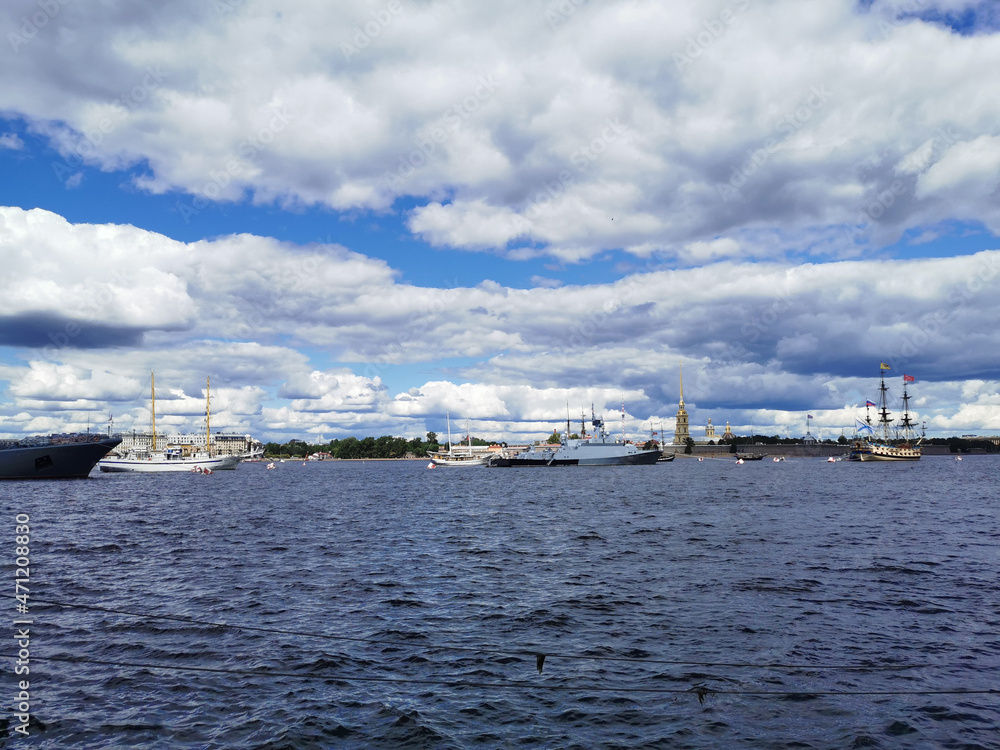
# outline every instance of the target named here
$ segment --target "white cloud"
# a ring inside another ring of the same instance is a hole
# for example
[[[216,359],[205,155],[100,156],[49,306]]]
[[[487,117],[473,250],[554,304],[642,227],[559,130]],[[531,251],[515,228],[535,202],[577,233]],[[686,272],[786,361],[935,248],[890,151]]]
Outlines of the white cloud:
[[[959,35],[933,20],[931,10],[957,11],[973,7],[985,19],[990,6],[954,0],[920,3],[920,19],[893,2],[877,2],[867,12],[844,0],[668,2],[650,5],[621,2],[579,7],[561,20],[547,17],[547,6],[527,2],[461,7],[441,2],[405,4],[371,35],[364,32],[380,9],[370,4],[254,1],[218,12],[210,5],[187,3],[139,11],[66,5],[36,37],[4,50],[0,105],[63,149],[68,176],[83,162],[109,170],[146,163],[140,186],[155,192],[182,190],[198,200],[238,201],[248,191],[254,201],[383,210],[397,197],[414,196],[410,228],[434,244],[468,249],[550,254],[576,262],[610,247],[719,256],[719,239],[781,225],[791,250],[809,250],[816,230],[851,223],[898,175],[919,177],[919,188],[905,184],[892,209],[864,230],[885,241],[948,218],[998,220],[988,202],[996,183],[989,170],[1000,133],[1000,100],[982,94],[982,72],[1000,65],[1000,35]],[[0,11],[3,26],[15,30],[37,5],[15,0]],[[840,241],[824,246],[828,252],[852,252],[854,243]],[[773,256],[783,248],[759,246]]]
[[[23,140],[16,133],[0,133],[0,150],[23,150],[24,146]]]
[[[893,0],[878,0],[867,10],[845,0],[550,4],[402,3],[386,17],[377,4],[261,1],[209,4],[185,0],[162,7],[62,4],[45,27],[0,49],[0,109],[61,151],[56,174],[63,187],[92,186],[91,169],[138,168],[137,186],[158,194],[180,191],[182,211],[200,212],[211,200],[325,206],[357,216],[406,205],[406,229],[434,246],[579,263],[618,248],[636,256],[625,279],[579,286],[535,275],[532,290],[498,284],[418,286],[389,264],[332,243],[303,246],[246,233],[186,243],[127,225],[73,223],[42,209],[0,208],[2,381],[9,403],[0,405],[0,430],[84,423],[89,413],[112,409],[123,424],[142,426],[147,373],[156,370],[173,426],[195,426],[206,375],[216,378],[220,424],[279,435],[439,430],[443,413],[467,416],[492,435],[543,433],[582,405],[612,411],[624,390],[629,420],[673,419],[677,360],[690,365],[688,407],[701,423],[722,403],[736,424],[798,429],[804,408],[835,424],[869,395],[871,364],[887,357],[920,375],[919,406],[942,429],[972,421],[990,425],[997,372],[1000,253],[991,250],[948,259],[867,259],[864,237],[891,243],[908,231],[920,241],[945,234],[956,219],[999,231],[1000,99],[984,94],[983,72],[1000,64],[1000,35],[989,33],[995,7],[970,0],[925,0],[915,14]],[[33,0],[13,0],[0,8],[0,24],[17,34],[38,6]],[[938,13],[970,10],[982,21],[971,34],[948,29]],[[963,391],[952,383],[955,371],[983,380]],[[0,149],[26,151],[19,135],[5,133]],[[784,259],[803,252],[816,262],[799,266]]]
[[[71,225],[61,217],[41,209],[25,210],[0,207],[0,246],[3,250],[5,269],[0,282],[0,295],[4,300],[3,315],[56,313],[67,318],[94,323],[107,323],[136,328],[174,328],[187,326],[197,311],[182,279],[170,271],[155,266],[178,262],[185,252],[183,246],[163,236],[128,226],[104,225]]]

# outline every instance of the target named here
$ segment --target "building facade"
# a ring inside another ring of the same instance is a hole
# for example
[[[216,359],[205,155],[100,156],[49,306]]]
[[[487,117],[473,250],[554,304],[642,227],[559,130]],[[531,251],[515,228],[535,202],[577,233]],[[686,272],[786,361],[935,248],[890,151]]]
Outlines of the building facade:
[[[211,436],[211,448],[216,455],[243,455],[263,452],[263,444],[249,435],[217,433]],[[205,450],[207,438],[205,433],[181,435],[156,435],[155,448],[160,450],[180,447],[184,456]],[[122,454],[131,450],[142,451],[153,450],[153,433],[121,433],[122,441],[114,452]]]

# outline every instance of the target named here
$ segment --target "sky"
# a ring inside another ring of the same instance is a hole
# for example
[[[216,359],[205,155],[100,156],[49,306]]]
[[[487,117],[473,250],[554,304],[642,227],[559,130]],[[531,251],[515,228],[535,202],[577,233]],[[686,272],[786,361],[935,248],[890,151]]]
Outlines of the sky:
[[[1000,434],[1000,101],[1000,3],[971,0],[513,0],[504,4],[430,0],[181,0],[138,4],[115,0],[7,0],[0,9],[0,431],[6,437],[90,429],[148,430],[151,372],[155,374],[158,431],[204,430],[206,383],[211,378],[212,429],[277,441],[447,432],[511,441],[538,439],[594,411],[632,439],[674,430],[681,369],[692,437],[701,438],[708,420],[742,434],[850,436],[886,365],[892,399],[909,374],[910,407],[929,435]]]

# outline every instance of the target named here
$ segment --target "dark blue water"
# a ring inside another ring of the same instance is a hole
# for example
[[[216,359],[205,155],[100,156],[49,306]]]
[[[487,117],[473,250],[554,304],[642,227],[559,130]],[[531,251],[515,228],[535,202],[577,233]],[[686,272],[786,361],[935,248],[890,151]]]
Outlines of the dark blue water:
[[[0,484],[12,592],[15,513],[31,517],[31,737],[21,745],[46,748],[141,747],[329,747],[1000,748],[1000,695],[953,693],[1000,688],[1000,461],[988,457],[926,458],[915,465],[828,463],[820,459],[751,463],[682,460],[650,467],[428,470],[422,461],[244,465],[234,472],[150,476],[98,475],[83,481]],[[376,641],[343,640],[179,622],[84,609],[82,605]],[[13,704],[14,625],[10,625],[3,686]],[[68,659],[152,665],[135,667],[49,660]],[[8,718],[3,735],[15,739],[15,719]],[[692,687],[715,691],[700,702]],[[40,600],[73,603],[73,609],[42,604]],[[548,654],[540,675],[535,651]],[[9,622],[18,615],[7,597]]]

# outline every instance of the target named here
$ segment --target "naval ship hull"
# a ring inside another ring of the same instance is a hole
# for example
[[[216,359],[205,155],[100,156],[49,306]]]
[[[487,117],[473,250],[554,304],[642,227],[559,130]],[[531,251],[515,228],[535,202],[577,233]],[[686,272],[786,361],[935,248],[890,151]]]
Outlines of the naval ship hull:
[[[597,444],[581,446],[577,448],[563,446],[557,450],[545,449],[538,450],[532,449],[513,456],[496,456],[490,459],[490,466],[497,467],[566,466],[594,466],[655,464],[661,453],[657,450],[644,451],[623,449],[622,445],[605,445]]]
[[[100,459],[121,442],[121,438],[96,438],[90,441],[7,448],[0,450],[0,479],[45,479],[86,478]]]

